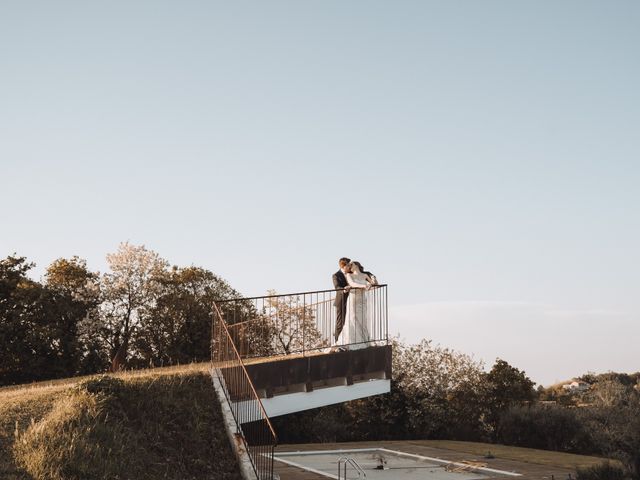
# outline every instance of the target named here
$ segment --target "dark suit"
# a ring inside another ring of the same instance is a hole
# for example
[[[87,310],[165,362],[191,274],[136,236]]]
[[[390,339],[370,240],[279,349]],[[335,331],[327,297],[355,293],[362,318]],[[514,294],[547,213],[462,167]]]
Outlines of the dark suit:
[[[349,285],[343,273],[340,269],[332,277],[334,288],[337,289],[334,304],[336,308],[336,317],[335,338],[336,342],[344,326],[346,313],[347,300],[349,293],[341,290]]]

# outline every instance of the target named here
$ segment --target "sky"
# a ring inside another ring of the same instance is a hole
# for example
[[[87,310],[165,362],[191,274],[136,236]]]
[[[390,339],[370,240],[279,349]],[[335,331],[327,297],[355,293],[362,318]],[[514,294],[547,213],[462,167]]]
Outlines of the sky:
[[[0,9],[0,256],[18,253],[38,264],[31,274],[38,279],[52,260],[78,254],[93,270],[106,271],[105,256],[123,241],[146,245],[175,265],[198,265],[216,272],[249,297],[273,288],[281,293],[328,288],[339,256],[355,258],[389,285],[390,330],[411,342],[423,337],[473,355],[490,366],[497,356],[526,371],[535,382],[548,384],[587,372],[640,371],[640,250],[640,3],[633,1],[482,1],[171,2],[142,0],[134,2],[2,1]]]

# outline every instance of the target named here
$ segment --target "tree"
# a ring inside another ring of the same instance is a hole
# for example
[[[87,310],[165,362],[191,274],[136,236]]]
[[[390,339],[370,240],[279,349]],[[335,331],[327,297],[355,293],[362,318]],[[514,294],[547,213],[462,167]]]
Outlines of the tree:
[[[483,369],[481,363],[464,354],[434,344],[429,340],[423,340],[417,344],[407,346],[396,340],[393,345],[391,393],[355,401],[345,407],[352,411],[353,425],[346,427],[357,431],[357,438],[383,439],[432,438],[448,438],[477,439],[481,434],[481,424],[484,408],[482,404],[483,394]]]
[[[640,393],[632,389],[628,389],[616,404],[607,406],[593,406],[582,410],[583,420],[593,439],[593,443],[598,446],[601,454],[621,461],[632,479],[640,480]]]
[[[211,338],[212,306],[215,299],[236,298],[240,296],[228,283],[208,270],[194,266],[182,268],[175,266],[169,270],[162,271],[157,275],[158,293],[155,302],[141,316],[135,342],[135,350],[140,362],[145,365],[159,365],[202,361],[210,358]]]
[[[61,366],[67,375],[96,372],[105,368],[105,354],[103,346],[97,338],[97,325],[99,321],[100,287],[99,275],[87,269],[85,260],[74,256],[70,259],[59,258],[48,267],[45,275],[47,288],[50,295],[50,305],[48,311],[48,322],[58,330],[60,357]]]
[[[266,331],[271,333],[273,345],[276,354],[288,354],[294,351],[299,351],[304,349],[317,348],[328,346],[323,340],[321,332],[317,328],[313,308],[300,302],[300,298],[288,296],[280,298],[275,291],[271,290],[264,306],[253,325],[266,324]]]
[[[0,261],[0,346],[0,385],[9,384],[20,379],[20,371],[23,364],[24,351],[28,348],[26,344],[27,328],[23,300],[20,289],[27,281],[26,274],[33,264],[27,263],[25,257],[10,256]]]
[[[581,453],[592,453],[593,448],[583,421],[578,414],[580,410],[553,404],[549,405],[531,404],[526,405],[514,403],[500,413],[499,425],[496,441],[508,445],[559,451]]]
[[[111,272],[103,275],[104,301],[102,305],[103,321],[102,331],[104,339],[109,346],[112,370],[117,371],[126,366],[131,341],[143,315],[153,308],[161,289],[160,279],[164,274],[167,264],[158,254],[141,246],[135,246],[125,242],[119,245],[117,252],[107,255],[107,259]]]
[[[390,440],[432,438],[477,438],[481,433],[482,406],[483,372],[482,364],[461,353],[435,345],[430,340],[423,340],[417,344],[407,346],[396,340],[393,345],[391,392],[342,404],[275,418],[274,423],[283,427],[280,431],[284,442],[375,440]]]
[[[410,393],[407,387],[411,373],[407,369],[407,363],[403,361],[403,354],[407,347],[395,338],[392,343],[392,374],[390,393],[369,397],[348,403],[343,407],[350,413],[351,423],[343,427],[354,436],[347,440],[390,440],[412,438],[416,437],[416,422],[412,421],[411,416],[420,410],[418,396]]]
[[[441,438],[450,435],[452,430],[459,427],[465,430],[478,430],[483,411],[481,403],[483,387],[483,372],[482,363],[474,360],[469,356],[450,349],[435,345],[429,340],[422,340],[420,343],[406,347],[395,348],[394,355],[394,376],[399,373],[398,388],[402,389],[407,398],[407,413],[411,436],[417,436],[421,438]]]
[[[49,322],[48,314],[51,306],[51,299],[46,289],[39,283],[28,278],[26,274],[35,264],[27,262],[25,257],[10,256],[0,262],[0,346],[0,384],[10,384],[62,376],[66,373],[60,364],[60,331],[55,325]]]
[[[535,383],[528,378],[524,372],[510,365],[505,360],[497,359],[491,370],[487,373],[485,378],[486,384],[486,403],[489,409],[487,416],[487,423],[490,430],[495,434],[498,427],[500,415],[510,406],[526,402],[530,402],[535,399],[536,393],[534,389]]]
[[[0,385],[98,372],[107,369],[118,370],[126,366],[137,367],[204,360],[210,357],[212,309],[213,300],[240,297],[228,283],[208,270],[193,266],[168,268],[167,262],[143,246],[135,246],[125,242],[120,245],[115,253],[106,256],[111,270],[102,276],[88,269],[85,260],[77,257],[57,259],[48,266],[43,283],[29,279],[28,272],[35,266],[23,257],[14,255],[0,261]],[[257,316],[256,307],[240,301],[240,311]]]
[[[626,386],[616,377],[604,377],[595,382],[591,387],[587,396],[595,406],[602,407],[614,407],[623,404],[628,398],[628,394],[632,387]]]

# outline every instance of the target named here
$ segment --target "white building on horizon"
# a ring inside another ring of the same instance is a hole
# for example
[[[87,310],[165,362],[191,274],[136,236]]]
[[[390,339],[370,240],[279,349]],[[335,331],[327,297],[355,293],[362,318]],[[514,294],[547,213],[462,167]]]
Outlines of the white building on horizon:
[[[571,382],[563,385],[562,386],[563,389],[571,393],[580,393],[589,390],[590,384],[586,382],[582,381],[577,381],[575,380]]]

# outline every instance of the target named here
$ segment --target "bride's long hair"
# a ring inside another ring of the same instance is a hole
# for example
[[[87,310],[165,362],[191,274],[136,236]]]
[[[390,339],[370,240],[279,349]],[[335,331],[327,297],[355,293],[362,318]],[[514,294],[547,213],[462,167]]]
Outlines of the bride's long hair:
[[[374,277],[374,275],[370,272],[369,271],[365,271],[361,263],[357,261],[350,262],[357,266],[361,273]]]

